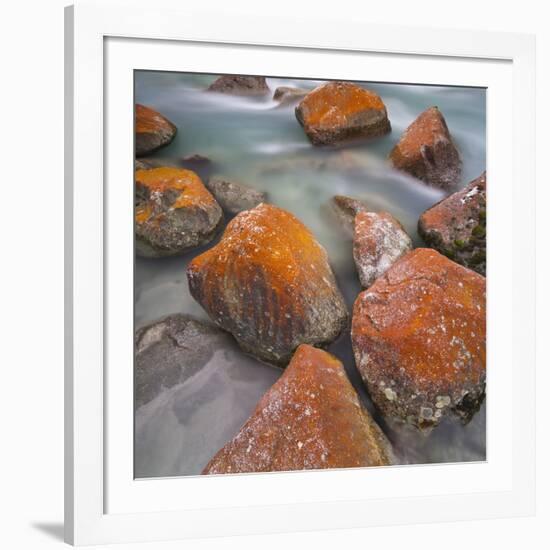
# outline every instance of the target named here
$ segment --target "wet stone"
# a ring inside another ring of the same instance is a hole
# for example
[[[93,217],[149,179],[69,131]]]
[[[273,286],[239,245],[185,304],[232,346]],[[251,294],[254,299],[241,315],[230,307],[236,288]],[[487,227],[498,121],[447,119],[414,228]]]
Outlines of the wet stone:
[[[267,193],[259,191],[253,188],[237,182],[231,181],[221,176],[214,176],[207,181],[206,186],[224,210],[231,214],[236,214],[240,212],[254,208],[267,200]]]
[[[346,375],[342,363],[331,354],[307,345],[300,345],[283,375],[260,400],[251,416],[234,438],[230,441],[213,457],[204,470],[203,474],[217,474],[376,466],[388,465],[394,461],[391,445],[365,408],[361,404],[357,395]]]
[[[208,87],[208,91],[237,95],[266,95],[269,91],[265,77],[255,76],[223,75],[217,79]]]
[[[256,208],[240,213],[228,224],[219,244],[192,260],[187,269],[189,288],[192,295],[218,325],[232,334],[245,351],[261,359],[283,366],[287,364],[296,348],[302,343],[321,345],[330,343],[337,338],[347,325],[348,315],[344,300],[337,285],[325,251],[306,227],[291,213],[269,204],[261,204]]]
[[[434,187],[447,189],[457,184],[460,180],[462,165],[459,153],[453,141],[444,118],[437,107],[431,107],[421,113],[418,117],[404,132],[390,154],[389,158],[394,167],[411,175]]]
[[[420,217],[418,224],[419,233],[427,245],[437,250],[451,259],[483,275],[486,273],[486,175],[484,172],[481,176],[471,182],[463,189],[449,196],[424,212]]]
[[[391,131],[391,127],[383,101],[376,93],[348,82],[330,82],[316,88],[307,94],[296,108],[295,113],[298,121],[302,125],[307,136],[314,145],[331,145],[359,138],[372,138],[384,135]]]
[[[358,213],[364,211],[369,211],[370,209],[368,205],[363,201],[354,198],[341,195],[338,195],[331,198],[330,205],[335,216],[345,233],[349,236],[353,238],[355,231],[355,220]]]
[[[136,155],[141,156],[146,155],[170,143],[175,137],[177,130],[176,126],[161,114],[153,109],[140,104],[136,104],[135,109],[135,141]]]
[[[383,415],[391,421],[409,423],[421,428],[435,427],[448,412],[456,414],[467,423],[479,408],[485,394],[486,326],[485,278],[478,274],[455,263],[431,249],[416,249],[399,260],[367,290],[362,292],[355,301],[352,324],[352,342],[356,364],[374,402]],[[389,385],[392,391],[390,400],[386,390]]]

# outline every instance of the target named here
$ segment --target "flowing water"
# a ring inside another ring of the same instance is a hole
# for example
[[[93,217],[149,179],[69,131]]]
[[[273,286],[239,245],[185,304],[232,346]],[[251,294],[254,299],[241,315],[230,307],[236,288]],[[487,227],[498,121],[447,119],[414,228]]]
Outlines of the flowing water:
[[[361,290],[352,257],[352,243],[336,222],[327,204],[334,195],[346,195],[364,200],[375,210],[387,210],[399,219],[413,239],[415,246],[422,246],[416,227],[419,214],[442,198],[444,194],[390,168],[385,159],[404,129],[426,108],[436,104],[444,115],[463,160],[462,187],[485,171],[485,89],[373,83],[361,83],[380,95],[385,102],[393,132],[379,139],[338,148],[313,148],[294,116],[294,105],[281,106],[269,96],[263,99],[239,97],[203,92],[215,76],[153,72],[136,72],[135,101],[158,109],[179,128],[174,142],[154,155],[170,162],[195,153],[211,158],[212,164],[196,168],[201,177],[218,174],[268,193],[268,201],[290,211],[309,227],[326,250],[350,311],[355,298]],[[181,385],[165,391],[136,411],[135,462],[137,478],[198,474],[215,452],[234,436],[253,410],[255,404],[282,372],[244,355],[235,346],[215,355],[204,369]],[[388,426],[376,413],[354,365],[349,334],[330,345],[329,350],[342,360],[353,384],[392,442],[399,461],[404,464],[485,460],[485,404],[466,427],[453,418],[447,418],[428,435]],[[207,321],[207,315],[189,294],[186,278],[186,265],[201,249],[180,257],[156,259],[136,258],[135,281],[135,323],[138,328],[170,313],[182,312]],[[268,84],[273,92],[279,85],[312,89],[321,82],[270,78]]]

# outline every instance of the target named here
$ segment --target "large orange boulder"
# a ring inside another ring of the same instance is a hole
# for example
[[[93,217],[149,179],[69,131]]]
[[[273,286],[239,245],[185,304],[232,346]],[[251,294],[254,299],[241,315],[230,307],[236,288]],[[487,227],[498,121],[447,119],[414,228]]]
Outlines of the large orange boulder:
[[[190,292],[219,326],[231,333],[246,352],[272,363],[286,365],[297,347],[302,343],[319,345],[331,343],[347,325],[348,316],[343,298],[338,288],[325,251],[306,227],[290,213],[272,205],[262,204],[255,208],[241,213],[228,224],[219,244],[197,257],[189,264],[187,272]]]
[[[307,345],[300,345],[285,372],[260,400],[253,413],[237,435],[215,455],[204,469],[203,474],[286,471],[312,469],[343,468],[388,465],[394,461],[390,445],[380,429],[360,402],[358,396],[347,377],[341,362],[328,353]]]
[[[393,420],[424,428],[436,426],[447,412],[452,411],[466,421],[477,411],[484,397],[486,368],[486,311],[485,278],[430,249],[415,249],[397,262],[367,290],[359,294],[354,306],[352,326],[352,342],[356,364],[373,400],[383,415]]]
[[[449,196],[424,212],[420,217],[418,225],[418,231],[428,246],[432,247],[457,262],[484,275],[486,271],[486,174],[484,173],[463,189]]]
[[[354,224],[355,230],[353,244],[353,255],[360,281],[363,287],[368,288],[379,277],[383,274],[400,258],[412,249],[412,240],[397,219],[387,212],[373,212],[361,211],[356,215]]]
[[[175,125],[159,113],[153,109],[136,103],[135,108],[135,141],[136,155],[140,156],[148,154],[170,143],[176,135],[177,129]]]
[[[136,251],[140,256],[153,257],[181,254],[192,248],[210,242],[217,232],[224,219],[221,208],[196,174],[188,170],[170,167],[169,166],[135,171],[136,195],[135,217]]]
[[[408,173],[432,186],[440,188],[448,188],[458,183],[461,175],[461,162],[459,154],[448,129],[445,119],[437,107],[431,107],[421,113],[418,117],[405,131],[396,145],[390,153],[390,160],[395,168]]]
[[[391,131],[391,126],[387,114],[386,108],[380,97],[375,93],[348,82],[330,82],[316,88],[305,97],[296,108],[295,112],[298,121],[302,125],[307,136],[314,145],[329,145],[357,138],[369,138],[381,136]]]

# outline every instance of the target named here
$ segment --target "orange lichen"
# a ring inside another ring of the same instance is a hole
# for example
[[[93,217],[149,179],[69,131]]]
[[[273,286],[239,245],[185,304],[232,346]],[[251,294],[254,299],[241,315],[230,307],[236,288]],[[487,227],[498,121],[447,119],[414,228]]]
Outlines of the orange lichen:
[[[297,350],[284,374],[261,399],[252,415],[234,439],[218,452],[204,469],[203,474],[279,471],[310,469],[376,466],[391,464],[393,458],[391,447],[379,428],[362,405],[346,374],[341,362],[329,353],[307,345],[301,345]]]
[[[331,127],[344,123],[356,114],[369,110],[376,110],[385,111],[385,107],[380,97],[372,91],[364,89],[354,84],[346,82],[331,82],[317,88],[308,94],[300,104],[305,113],[304,120],[307,124],[320,127]]]
[[[140,104],[136,104],[135,109],[135,129],[137,133],[152,133],[163,129],[171,131],[173,129],[173,125],[168,120],[155,110]]]
[[[331,341],[338,335],[347,316],[342,298],[339,292],[325,251],[317,242],[309,230],[289,212],[268,204],[262,204],[254,209],[241,213],[229,223],[219,244],[193,260],[188,267],[188,275],[191,292],[216,322],[234,334],[243,347],[269,360],[281,363],[302,342],[314,343]]]

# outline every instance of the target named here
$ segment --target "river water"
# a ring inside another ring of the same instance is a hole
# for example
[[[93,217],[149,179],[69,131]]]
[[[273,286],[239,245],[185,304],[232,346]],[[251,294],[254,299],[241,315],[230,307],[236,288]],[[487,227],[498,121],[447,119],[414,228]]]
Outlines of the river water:
[[[463,160],[462,187],[485,171],[486,107],[485,89],[370,83],[361,83],[380,95],[386,105],[392,126],[392,133],[374,141],[329,149],[312,147],[294,116],[294,105],[281,106],[269,96],[263,99],[239,97],[203,92],[216,77],[208,75],[150,72],[136,72],[135,101],[158,109],[179,128],[174,142],[154,155],[171,163],[188,155],[199,154],[211,159],[211,164],[196,167],[200,176],[222,175],[268,193],[268,201],[291,212],[307,225],[327,251],[341,290],[351,311],[354,299],[361,290],[352,257],[352,242],[338,225],[327,204],[334,195],[346,195],[364,200],[375,210],[387,210],[399,219],[413,239],[415,246],[423,246],[415,228],[419,215],[445,195],[389,168],[385,159],[404,129],[426,108],[436,104],[444,115]],[[135,477],[160,477],[198,474],[215,452],[234,436],[253,410],[256,402],[283,372],[245,355],[235,346],[216,353],[208,365],[185,383],[165,391],[136,411],[135,452]],[[467,426],[452,418],[447,418],[428,435],[388,426],[376,413],[354,365],[349,334],[330,345],[329,350],[342,360],[350,378],[365,404],[385,431],[401,464],[474,461],[485,460],[486,420],[485,403]],[[188,293],[185,267],[200,249],[179,257],[155,259],[137,258],[135,272],[135,323],[138,328],[168,314],[182,312],[207,321],[207,315]],[[322,82],[268,77],[268,87],[291,86],[312,89]]]

